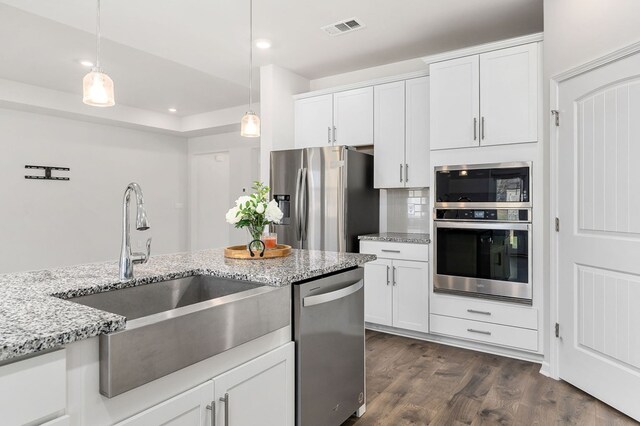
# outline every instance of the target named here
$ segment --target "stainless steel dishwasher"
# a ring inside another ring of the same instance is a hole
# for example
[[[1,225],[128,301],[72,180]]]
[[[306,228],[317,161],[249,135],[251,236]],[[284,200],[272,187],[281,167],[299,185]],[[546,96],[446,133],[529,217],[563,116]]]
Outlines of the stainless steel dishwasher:
[[[363,267],[350,270],[307,282],[293,285],[294,329],[294,337],[296,344],[296,424],[300,426],[339,426],[354,413],[362,416],[365,406],[364,321],[364,306]]]

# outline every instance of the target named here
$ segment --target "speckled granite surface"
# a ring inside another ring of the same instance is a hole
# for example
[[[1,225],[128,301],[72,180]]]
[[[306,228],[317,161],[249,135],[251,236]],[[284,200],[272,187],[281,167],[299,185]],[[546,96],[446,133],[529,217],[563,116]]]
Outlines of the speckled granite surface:
[[[399,233],[390,232],[386,233],[372,234],[359,236],[359,240],[374,241],[395,242],[404,243],[427,244],[431,244],[430,235],[425,233]]]
[[[224,258],[222,249],[213,249],[200,252],[155,256],[145,265],[135,265],[134,270],[135,279],[124,283],[118,281],[118,262],[91,264],[47,270],[0,275],[0,361],[58,347],[72,342],[123,329],[126,325],[126,318],[65,300],[71,297],[195,275],[209,275],[255,282],[273,286],[283,286],[306,279],[364,264],[376,258],[372,255],[296,250],[286,258],[263,260],[237,260]]]

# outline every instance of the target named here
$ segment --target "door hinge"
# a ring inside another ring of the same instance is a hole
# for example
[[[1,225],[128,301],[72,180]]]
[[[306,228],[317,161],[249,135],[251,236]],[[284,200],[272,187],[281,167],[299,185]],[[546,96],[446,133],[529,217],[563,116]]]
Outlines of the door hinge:
[[[556,232],[559,232],[560,230],[560,220],[557,216],[555,219],[555,228]]]
[[[555,323],[555,337],[558,338],[560,337],[560,325],[559,323]]]
[[[560,126],[560,111],[558,110],[551,110],[551,114],[555,117],[555,126],[558,127]]]

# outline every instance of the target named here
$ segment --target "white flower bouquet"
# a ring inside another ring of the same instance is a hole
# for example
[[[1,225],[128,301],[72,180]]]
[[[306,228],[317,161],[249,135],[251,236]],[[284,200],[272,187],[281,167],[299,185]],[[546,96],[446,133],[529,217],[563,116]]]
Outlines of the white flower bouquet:
[[[283,216],[283,214],[275,200],[268,201],[269,187],[258,181],[255,181],[253,188],[255,192],[248,196],[241,196],[235,202],[235,206],[228,210],[226,217],[226,221],[238,228],[247,228],[252,240],[260,240],[265,227],[272,223],[279,223]],[[252,248],[259,249],[259,247],[253,247]]]

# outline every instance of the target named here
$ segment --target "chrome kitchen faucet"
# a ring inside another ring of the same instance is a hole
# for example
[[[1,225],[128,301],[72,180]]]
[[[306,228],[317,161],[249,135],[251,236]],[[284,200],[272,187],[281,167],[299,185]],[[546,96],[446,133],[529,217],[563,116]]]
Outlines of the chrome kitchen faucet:
[[[150,256],[151,238],[146,241],[146,253],[132,253],[131,249],[130,236],[129,204],[131,192],[135,193],[137,206],[136,217],[136,229],[140,231],[144,231],[150,228],[150,226],[144,206],[144,200],[142,191],[138,183],[132,182],[127,187],[124,194],[123,205],[123,219],[122,242],[119,266],[119,271],[120,281],[126,281],[133,278],[133,264],[143,264],[147,262]]]

